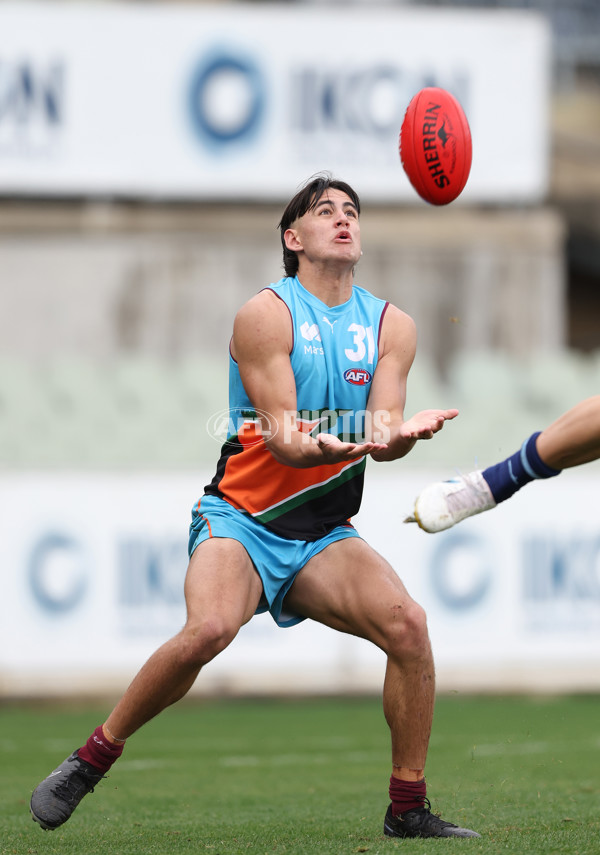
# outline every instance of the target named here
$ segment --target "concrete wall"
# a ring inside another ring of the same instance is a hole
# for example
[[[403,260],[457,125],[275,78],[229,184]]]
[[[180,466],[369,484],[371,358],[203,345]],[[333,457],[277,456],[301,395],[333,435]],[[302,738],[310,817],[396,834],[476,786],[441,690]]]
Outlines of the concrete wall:
[[[268,206],[216,206],[164,207],[74,203],[29,205],[4,203],[0,209],[0,355],[39,361],[59,353],[81,358],[104,359],[132,353],[168,358],[202,354],[215,357],[225,353],[235,310],[252,294],[281,275],[281,251],[276,226],[282,209]],[[490,349],[517,356],[559,348],[565,344],[564,234],[560,217],[549,209],[490,210],[374,208],[364,211],[362,222],[364,255],[357,270],[356,282],[399,305],[417,320],[421,349],[442,373],[449,358],[465,350]]]
[[[0,213],[0,469],[168,468],[213,464],[217,447],[205,428],[211,415],[227,406],[227,347],[236,310],[246,299],[282,274],[278,222],[283,206],[185,205],[174,206],[68,202],[1,203]],[[593,354],[584,359],[565,351],[565,291],[562,220],[550,209],[435,209],[424,206],[410,209],[366,206],[362,219],[364,253],[355,280],[413,315],[419,332],[418,352],[409,382],[407,413],[434,406],[458,406],[462,418],[434,442],[415,448],[408,465],[474,466],[521,442],[523,433],[544,425],[569,406],[597,389],[598,363]]]

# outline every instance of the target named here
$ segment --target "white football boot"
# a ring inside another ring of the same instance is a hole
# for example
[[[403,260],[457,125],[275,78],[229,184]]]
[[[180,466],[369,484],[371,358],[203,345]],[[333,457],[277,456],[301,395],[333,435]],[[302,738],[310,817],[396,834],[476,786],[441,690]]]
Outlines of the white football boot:
[[[436,533],[450,528],[466,518],[494,508],[497,504],[480,470],[465,475],[461,475],[449,480],[431,484],[420,493],[415,502],[414,515],[406,518],[403,522],[417,522],[421,529],[429,533]]]

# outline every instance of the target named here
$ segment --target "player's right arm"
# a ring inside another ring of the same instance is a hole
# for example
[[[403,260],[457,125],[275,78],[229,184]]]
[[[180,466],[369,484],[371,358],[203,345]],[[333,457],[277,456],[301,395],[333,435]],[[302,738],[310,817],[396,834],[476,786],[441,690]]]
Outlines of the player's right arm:
[[[271,291],[267,289],[258,293],[241,308],[235,317],[231,349],[232,356],[236,360],[244,388],[254,408],[260,413],[269,414],[261,419],[267,447],[277,462],[297,468],[304,468],[353,459],[385,447],[382,443],[345,443],[332,435],[320,434],[315,438],[298,430],[296,422],[297,408],[296,384],[289,356],[293,345],[293,334],[290,313],[285,303]]]

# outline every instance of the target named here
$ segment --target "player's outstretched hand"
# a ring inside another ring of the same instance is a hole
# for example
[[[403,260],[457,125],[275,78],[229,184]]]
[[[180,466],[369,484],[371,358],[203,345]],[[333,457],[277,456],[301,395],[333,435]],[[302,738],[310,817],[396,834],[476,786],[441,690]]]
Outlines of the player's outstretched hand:
[[[384,443],[371,442],[359,443],[343,442],[337,437],[331,434],[325,433],[319,433],[316,438],[318,444],[323,454],[326,463],[336,463],[354,459],[368,454],[374,451],[385,450],[388,446]]]
[[[458,414],[458,410],[454,409],[438,410],[440,409],[423,410],[416,414],[402,424],[400,431],[401,436],[408,440],[430,439],[442,428],[446,420],[454,419]]]

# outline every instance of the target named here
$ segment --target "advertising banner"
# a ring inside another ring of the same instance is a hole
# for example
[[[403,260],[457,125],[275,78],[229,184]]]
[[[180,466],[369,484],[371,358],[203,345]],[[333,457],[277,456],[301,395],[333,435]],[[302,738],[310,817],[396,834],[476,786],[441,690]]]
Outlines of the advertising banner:
[[[187,528],[192,507],[212,473],[193,475],[4,475],[0,481],[0,569],[3,595],[0,601],[0,696],[78,695],[122,691],[147,657],[185,622],[183,583],[187,561]],[[360,534],[391,562],[413,596],[427,610],[440,690],[555,691],[600,689],[600,535],[597,522],[598,478],[568,472],[551,481],[532,485],[496,509],[434,536],[402,523],[420,489],[435,475],[397,469],[397,474],[370,472],[362,511],[355,521]],[[380,691],[385,665],[383,653],[369,643],[306,621],[289,629],[278,628],[268,613],[252,618],[229,647],[204,669],[193,691],[227,693]]]
[[[0,4],[0,195],[115,196],[154,199],[282,200],[311,174],[325,169],[355,185],[365,199],[422,204],[403,173],[398,156],[398,136],[408,102],[424,86],[440,86],[454,93],[466,111],[473,138],[473,167],[460,202],[538,202],[547,194],[549,165],[548,109],[550,78],[550,35],[546,19],[534,13],[498,11],[373,9],[270,4],[168,4],[9,2]]]

